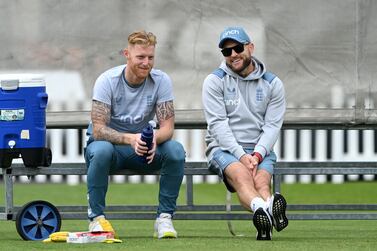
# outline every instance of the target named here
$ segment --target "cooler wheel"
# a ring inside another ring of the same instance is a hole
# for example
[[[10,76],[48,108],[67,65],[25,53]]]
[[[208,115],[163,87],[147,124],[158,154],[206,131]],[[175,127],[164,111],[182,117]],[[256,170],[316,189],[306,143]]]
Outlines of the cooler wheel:
[[[18,211],[16,218],[16,228],[19,235],[25,240],[43,240],[49,237],[50,234],[56,232],[60,231],[61,225],[61,218],[60,214],[55,206],[50,203],[46,201],[39,200],[37,201],[33,201],[26,204]]]

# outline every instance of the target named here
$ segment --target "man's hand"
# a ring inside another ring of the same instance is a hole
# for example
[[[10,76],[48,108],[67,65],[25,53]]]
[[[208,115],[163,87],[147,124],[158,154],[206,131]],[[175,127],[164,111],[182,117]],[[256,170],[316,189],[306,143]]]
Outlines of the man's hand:
[[[148,148],[146,144],[147,143],[142,140],[141,139],[141,135],[139,132],[138,134],[134,134],[131,141],[131,145],[135,152],[138,156],[142,156],[147,155],[146,160],[147,158],[147,163],[150,164],[153,160],[155,155],[156,145],[156,140],[154,136],[153,141],[152,149],[148,151]]]
[[[251,154],[245,154],[240,158],[240,162],[249,169],[250,173],[253,176],[251,177],[255,177],[257,171],[258,163],[258,158],[250,155]]]
[[[145,142],[141,140],[141,134],[139,133],[137,134],[133,134],[131,138],[130,144],[135,151],[136,154],[140,156],[143,156],[145,152],[146,154],[147,149],[146,144]]]
[[[255,177],[258,167],[259,161],[258,157],[256,156],[248,155],[251,156],[251,160],[253,167],[253,177]]]

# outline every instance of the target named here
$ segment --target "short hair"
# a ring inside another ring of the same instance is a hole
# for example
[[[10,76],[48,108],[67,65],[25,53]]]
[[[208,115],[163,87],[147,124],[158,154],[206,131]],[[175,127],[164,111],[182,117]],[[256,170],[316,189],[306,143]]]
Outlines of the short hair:
[[[142,30],[143,31],[136,31],[132,33],[128,36],[128,41],[129,45],[133,45],[138,44],[148,46],[152,46],[156,45],[157,42],[156,37],[153,33]]]

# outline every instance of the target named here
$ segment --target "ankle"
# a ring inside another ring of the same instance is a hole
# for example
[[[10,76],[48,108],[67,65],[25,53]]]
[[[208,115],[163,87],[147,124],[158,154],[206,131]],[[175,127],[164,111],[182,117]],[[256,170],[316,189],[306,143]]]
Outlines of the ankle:
[[[173,218],[172,214],[168,213],[159,213],[161,214],[157,215],[157,219],[172,219]]]
[[[253,198],[250,204],[250,208],[254,213],[258,208],[262,208],[265,209],[266,202],[260,197],[257,197]]]
[[[103,215],[99,215],[91,219],[91,221],[97,221],[101,219],[105,219],[105,216]]]

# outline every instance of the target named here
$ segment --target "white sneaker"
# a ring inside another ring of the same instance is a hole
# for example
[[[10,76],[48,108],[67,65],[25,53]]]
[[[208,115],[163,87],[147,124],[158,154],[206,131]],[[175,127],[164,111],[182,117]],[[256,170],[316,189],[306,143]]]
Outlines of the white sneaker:
[[[161,213],[159,217],[156,220],[154,226],[154,237],[159,239],[164,238],[177,238],[177,233],[175,229],[174,228],[172,221],[172,217],[170,214],[166,213]]]
[[[89,223],[89,231],[92,232],[97,232],[104,231],[113,232],[115,237],[116,234],[115,231],[109,221],[105,219],[104,215],[101,215],[96,217]]]
[[[266,206],[268,207],[266,208],[267,212],[270,214],[271,218],[272,216],[273,207],[274,195],[271,195],[271,197],[267,199]]]

